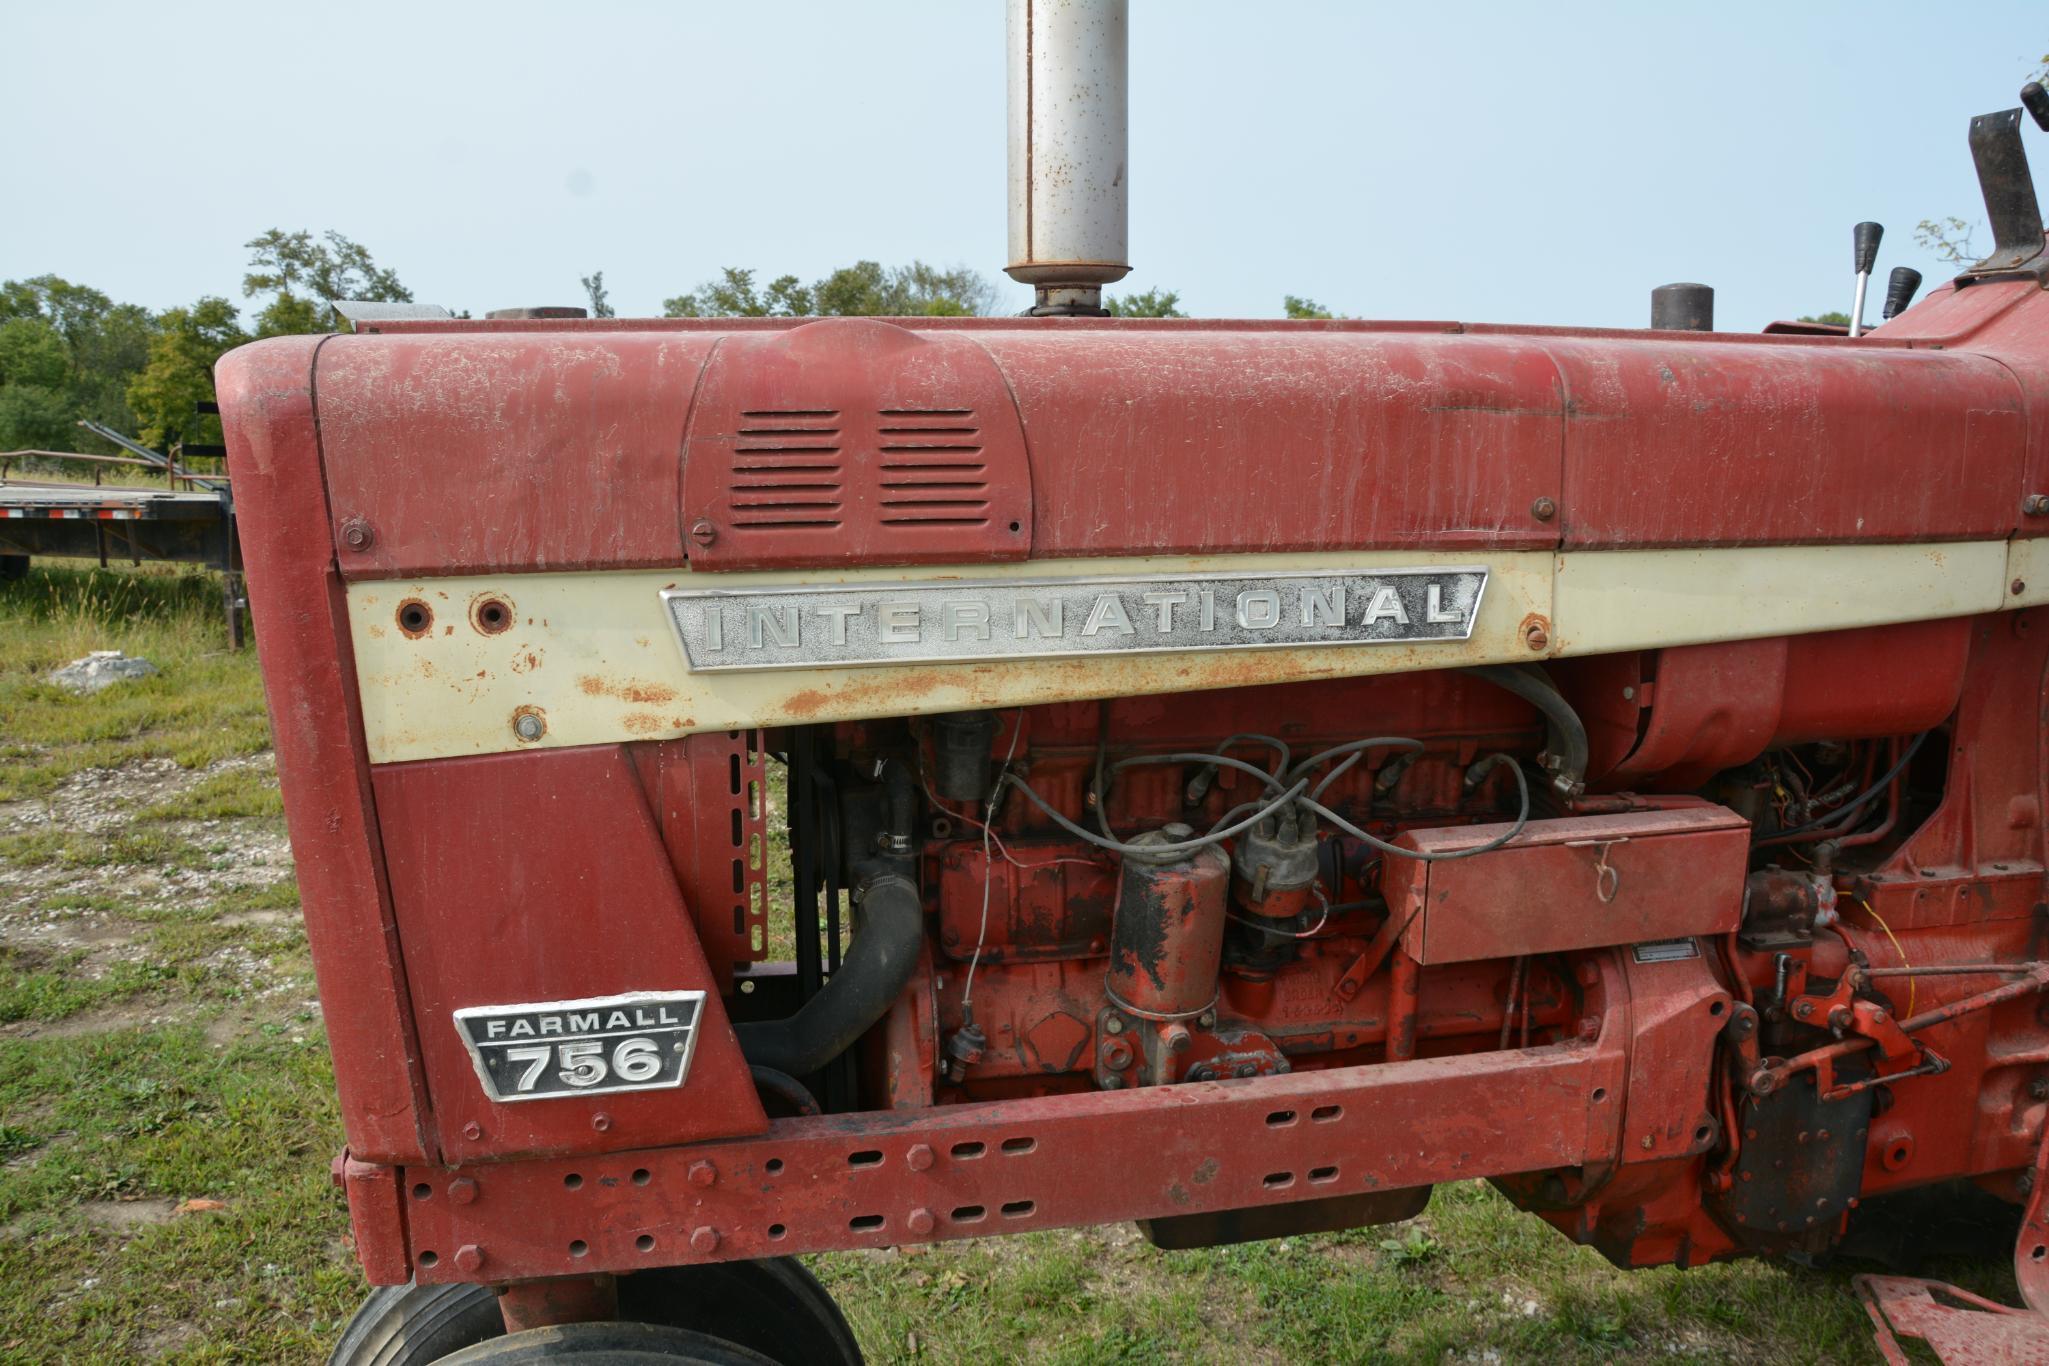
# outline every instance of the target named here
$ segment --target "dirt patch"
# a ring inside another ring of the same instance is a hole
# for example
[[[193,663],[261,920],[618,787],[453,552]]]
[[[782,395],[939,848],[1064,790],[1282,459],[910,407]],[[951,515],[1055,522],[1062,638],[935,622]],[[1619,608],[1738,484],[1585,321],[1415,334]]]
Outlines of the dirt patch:
[[[154,1028],[177,1022],[185,1013],[159,1000],[128,1000],[54,1021],[23,1020],[0,1026],[0,1038],[23,1040],[49,1040],[88,1036],[127,1029]]]
[[[104,1230],[120,1233],[133,1232],[146,1227],[167,1222],[174,1217],[177,1202],[164,1198],[150,1198],[130,1201],[108,1200],[90,1202],[80,1207],[80,1212],[87,1221]]]

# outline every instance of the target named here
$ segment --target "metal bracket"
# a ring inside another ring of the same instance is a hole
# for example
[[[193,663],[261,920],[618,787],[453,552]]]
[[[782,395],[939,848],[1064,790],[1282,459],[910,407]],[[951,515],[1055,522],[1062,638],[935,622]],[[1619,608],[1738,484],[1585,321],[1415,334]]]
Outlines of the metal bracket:
[[[2037,261],[2044,253],[2044,222],[2020,132],[2023,110],[2016,108],[1975,117],[1970,124],[1969,144],[1994,237],[1994,250],[1966,271],[1959,282],[2014,271]]]

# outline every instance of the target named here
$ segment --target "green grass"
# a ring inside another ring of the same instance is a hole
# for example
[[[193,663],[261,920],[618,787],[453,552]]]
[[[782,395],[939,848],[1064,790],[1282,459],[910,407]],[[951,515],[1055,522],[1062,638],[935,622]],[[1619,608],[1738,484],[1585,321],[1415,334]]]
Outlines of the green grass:
[[[82,769],[115,767],[140,759],[166,757],[189,769],[267,748],[268,731],[254,651],[227,651],[218,577],[198,572],[38,569],[23,580],[0,586],[0,802],[45,795]],[[118,649],[150,659],[160,673],[89,697],[77,697],[45,680],[49,671],[96,649]]]
[[[226,862],[217,832],[280,829],[274,775],[254,764],[217,770],[136,809],[123,825],[90,836],[38,826],[0,838],[0,868],[37,879],[26,903],[0,900],[0,925],[25,915],[98,928],[110,937],[59,949],[12,937],[0,951],[0,1363],[136,1360],[311,1362],[321,1360],[364,1291],[326,1165],[341,1143],[331,1076],[291,880],[144,903],[129,893],[144,868],[203,878]],[[1815,1274],[1757,1261],[1683,1271],[1619,1272],[1477,1182],[1441,1187],[1414,1224],[1192,1252],[1159,1253],[1124,1229],[1087,1230],[810,1259],[845,1307],[871,1361],[1101,1363],[1392,1361],[1874,1361],[1868,1327],[1841,1270]],[[0,589],[0,800],[44,800],[80,770],[168,757],[189,768],[261,751],[267,742],[254,654],[224,651],[215,582],[200,575],[43,571]],[[163,674],[83,700],[47,686],[41,674],[95,647],[149,656]],[[1938,1269],[2012,1303],[2011,1275],[1996,1267]],[[175,1203],[196,1196],[225,1203],[219,1212],[175,1214]],[[788,884],[787,849],[769,850],[771,881]],[[782,803],[780,770],[772,765],[771,800]]]

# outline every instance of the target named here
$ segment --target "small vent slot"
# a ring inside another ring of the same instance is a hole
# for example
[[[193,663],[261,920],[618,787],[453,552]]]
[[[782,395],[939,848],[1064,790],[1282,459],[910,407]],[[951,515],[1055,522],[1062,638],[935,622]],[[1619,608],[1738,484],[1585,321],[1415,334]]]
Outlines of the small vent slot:
[[[746,410],[741,413],[742,418],[751,419],[784,420],[809,419],[832,419],[838,417],[838,410],[812,410]]]
[[[731,455],[730,513],[734,529],[787,530],[810,528],[831,529],[842,525],[843,479],[835,425],[825,425],[838,414],[831,410],[789,410],[776,412],[755,411],[744,414],[749,423],[782,422],[790,425],[742,425]]]

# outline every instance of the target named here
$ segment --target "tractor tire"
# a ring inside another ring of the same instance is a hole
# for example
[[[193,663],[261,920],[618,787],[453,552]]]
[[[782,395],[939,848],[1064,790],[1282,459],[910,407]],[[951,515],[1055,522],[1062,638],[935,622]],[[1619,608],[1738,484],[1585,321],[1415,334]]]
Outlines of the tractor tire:
[[[537,1366],[541,1363],[568,1363],[574,1366],[784,1366],[743,1346],[703,1334],[669,1326],[619,1320],[558,1325],[497,1337],[442,1358],[441,1366]]]
[[[788,1257],[763,1260],[653,1269],[621,1276],[618,1280],[621,1320],[683,1329],[737,1345],[771,1361],[793,1366],[863,1366],[859,1345],[831,1296],[801,1263]],[[488,1287],[474,1284],[408,1285],[377,1288],[354,1317],[329,1359],[329,1366],[430,1366],[455,1352],[506,1336],[496,1297]]]

